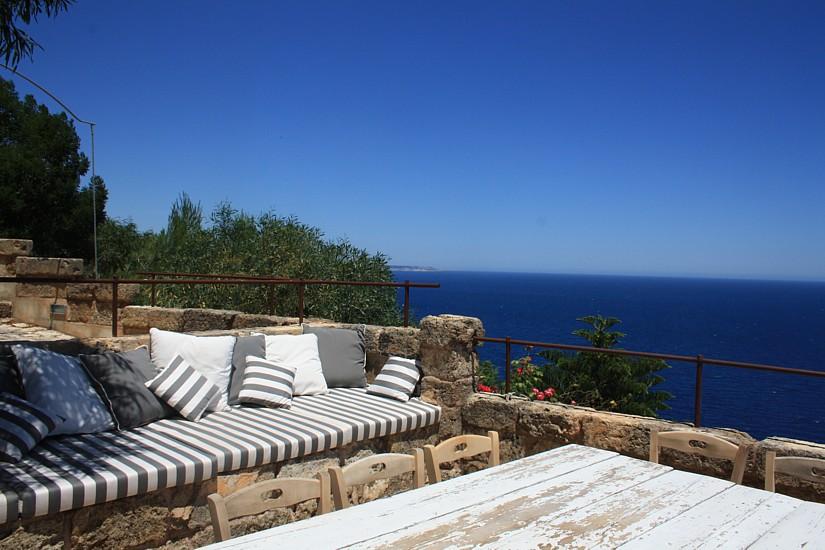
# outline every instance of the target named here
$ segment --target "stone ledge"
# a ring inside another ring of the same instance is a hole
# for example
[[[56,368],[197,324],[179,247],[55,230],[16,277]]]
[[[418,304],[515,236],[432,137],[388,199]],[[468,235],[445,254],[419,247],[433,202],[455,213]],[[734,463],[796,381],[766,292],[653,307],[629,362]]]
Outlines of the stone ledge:
[[[499,431],[511,456],[524,456],[573,443],[614,451],[629,456],[646,460],[649,455],[650,432],[687,429],[709,433],[737,444],[745,443],[752,446],[745,475],[745,484],[759,488],[764,487],[764,458],[766,450],[775,450],[780,455],[797,455],[825,459],[825,445],[809,442],[773,437],[758,441],[742,431],[723,428],[695,428],[690,424],[654,418],[599,411],[585,407],[521,400],[506,400],[500,396],[475,394],[466,401],[461,410],[463,430],[468,433],[483,433],[490,429]],[[732,469],[730,462],[706,458],[662,449],[661,462],[679,469],[729,479]],[[825,502],[825,487],[787,478],[777,478],[778,491],[807,500]]]
[[[56,258],[28,257],[20,256],[15,261],[15,265],[16,275],[20,277],[81,277],[83,269],[83,260],[75,258]]]
[[[0,256],[30,256],[33,249],[33,241],[26,239],[0,239]]]

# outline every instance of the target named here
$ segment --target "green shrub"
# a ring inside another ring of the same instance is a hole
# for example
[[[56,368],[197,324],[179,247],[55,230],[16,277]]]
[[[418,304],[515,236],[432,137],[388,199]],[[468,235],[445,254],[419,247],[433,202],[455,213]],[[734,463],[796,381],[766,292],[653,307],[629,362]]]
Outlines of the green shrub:
[[[567,353],[555,350],[546,350],[533,354],[529,354],[511,362],[511,392],[532,399],[561,402],[591,407],[596,409],[648,416],[657,416],[658,412],[668,408],[666,402],[672,395],[667,392],[653,388],[664,380],[659,372],[669,367],[664,361],[645,358],[636,358],[596,352]],[[595,348],[607,349],[616,348],[625,334],[610,329],[621,322],[615,318],[605,318],[597,315],[584,317],[577,320],[588,324],[590,328],[577,330],[572,333],[585,339]],[[483,362],[484,369],[479,369],[479,391],[503,391],[503,385],[496,370],[490,362]]]

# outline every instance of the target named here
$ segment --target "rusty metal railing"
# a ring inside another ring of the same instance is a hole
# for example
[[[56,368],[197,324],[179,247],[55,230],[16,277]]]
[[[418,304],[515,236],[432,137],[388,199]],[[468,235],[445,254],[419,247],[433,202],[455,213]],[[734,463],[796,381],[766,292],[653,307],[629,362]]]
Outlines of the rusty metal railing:
[[[511,393],[511,376],[512,346],[519,346],[560,350],[646,358],[691,363],[695,363],[694,414],[694,425],[700,428],[702,417],[702,404],[703,372],[705,365],[712,365],[761,371],[821,378],[825,378],[825,372],[783,367],[772,365],[709,358],[699,354],[694,356],[605,348],[514,339],[507,337],[502,338],[488,337],[477,337],[473,340],[476,344],[484,342],[501,344],[505,344],[505,393]]]
[[[118,291],[121,284],[149,285],[151,289],[151,305],[156,306],[156,285],[266,285],[270,288],[269,311],[274,314],[274,288],[278,285],[295,286],[297,290],[298,312],[299,323],[303,323],[305,316],[305,290],[307,286],[316,285],[374,287],[385,287],[404,288],[403,322],[405,327],[409,326],[410,310],[410,288],[441,288],[439,283],[414,282],[408,281],[399,282],[377,281],[347,281],[312,279],[292,279],[257,276],[156,272],[142,272],[138,274],[151,277],[140,279],[122,279],[115,277],[111,278],[93,279],[62,277],[0,277],[0,283],[45,284],[104,284],[111,285],[112,295],[112,336],[118,336]],[[176,276],[189,277],[191,278],[167,278]],[[168,277],[162,279],[157,277]]]

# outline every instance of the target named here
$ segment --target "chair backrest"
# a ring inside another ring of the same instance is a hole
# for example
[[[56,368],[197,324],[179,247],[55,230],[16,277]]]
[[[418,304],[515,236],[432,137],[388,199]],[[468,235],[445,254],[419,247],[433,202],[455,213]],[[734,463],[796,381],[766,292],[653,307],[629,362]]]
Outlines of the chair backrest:
[[[441,481],[440,464],[471,457],[489,451],[488,466],[494,466],[500,464],[500,453],[499,434],[495,431],[488,431],[487,436],[473,435],[459,435],[444,441],[437,446],[429,445],[424,446],[424,456],[430,484]]]
[[[782,457],[777,457],[775,451],[768,451],[766,455],[765,478],[765,489],[775,493],[775,473],[790,475],[803,480],[825,484],[825,459],[818,459],[806,457],[794,457],[790,456]]]
[[[410,472],[414,474],[414,488],[421,488],[425,482],[425,472],[423,454],[422,449],[415,449],[413,454],[385,453],[369,456],[343,467],[335,466],[328,469],[331,483],[334,506],[339,510],[349,506],[347,491],[349,487],[364,485],[378,480],[387,479]]]
[[[678,431],[660,432],[652,431],[650,439],[650,462],[659,463],[659,450],[663,447],[671,448],[678,451],[713,458],[719,458],[733,461],[734,466],[731,481],[738,484],[742,483],[750,446],[746,444],[737,445],[715,436],[701,432],[691,431]]]
[[[276,479],[260,482],[239,490],[225,497],[216,493],[208,496],[208,503],[216,542],[227,540],[231,537],[229,523],[231,519],[257,514],[274,509],[292,506],[309,500],[318,499],[317,515],[330,512],[330,490],[329,477],[326,472],[320,472],[315,479],[293,478]]]

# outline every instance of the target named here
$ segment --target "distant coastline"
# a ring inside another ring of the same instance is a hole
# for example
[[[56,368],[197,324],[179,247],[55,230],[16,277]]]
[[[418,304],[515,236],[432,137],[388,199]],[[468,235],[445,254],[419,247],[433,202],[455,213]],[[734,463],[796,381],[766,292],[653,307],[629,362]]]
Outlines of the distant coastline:
[[[433,267],[429,266],[419,266],[397,265],[389,265],[390,269],[394,271],[424,272],[434,272],[439,270]]]

